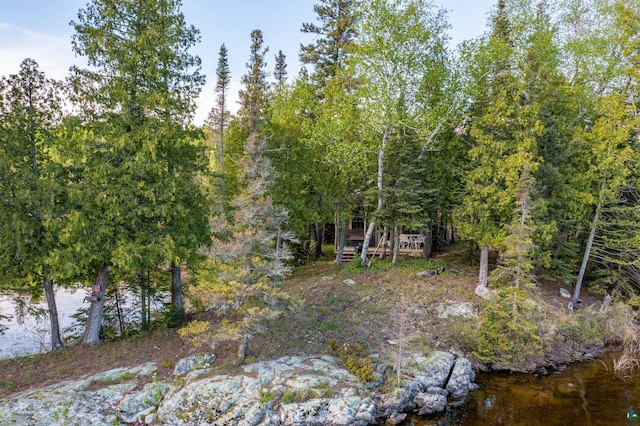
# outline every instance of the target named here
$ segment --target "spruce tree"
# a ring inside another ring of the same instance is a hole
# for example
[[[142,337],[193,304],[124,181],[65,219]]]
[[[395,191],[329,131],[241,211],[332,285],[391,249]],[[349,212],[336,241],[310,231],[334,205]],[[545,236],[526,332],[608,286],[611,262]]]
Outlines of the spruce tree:
[[[266,140],[252,134],[245,143],[245,152],[241,162],[241,176],[242,188],[232,201],[234,212],[232,221],[228,221],[222,216],[212,222],[216,225],[211,245],[203,251],[213,260],[220,263],[218,276],[208,286],[215,302],[209,307],[228,317],[223,319],[221,327],[211,337],[215,340],[230,338],[239,341],[238,356],[243,361],[248,354],[250,337],[253,333],[262,331],[263,321],[277,317],[291,303],[291,299],[280,288],[283,278],[291,271],[286,262],[292,257],[286,243],[295,241],[294,234],[282,230],[288,219],[287,211],[274,205],[267,192],[273,179],[270,159],[265,156]]]
[[[219,182],[218,197],[218,203],[220,211],[224,211],[226,207],[225,162],[225,132],[230,119],[230,115],[227,109],[228,93],[231,77],[228,59],[228,50],[224,44],[222,44],[219,51],[218,64],[216,70],[216,85],[215,89],[216,97],[216,103],[210,112],[207,123],[213,131],[217,140],[215,151],[216,166],[217,178]]]
[[[275,62],[274,77],[278,86],[281,86],[285,84],[287,79],[287,70],[286,57],[281,49],[275,57]]]
[[[266,54],[268,51],[268,47],[263,47],[264,42],[262,31],[258,29],[251,31],[250,59],[246,65],[248,73],[241,77],[241,81],[244,87],[240,92],[240,100],[241,108],[239,112],[243,125],[248,131],[253,133],[257,132],[264,119],[265,108],[268,97],[268,88],[266,68]]]

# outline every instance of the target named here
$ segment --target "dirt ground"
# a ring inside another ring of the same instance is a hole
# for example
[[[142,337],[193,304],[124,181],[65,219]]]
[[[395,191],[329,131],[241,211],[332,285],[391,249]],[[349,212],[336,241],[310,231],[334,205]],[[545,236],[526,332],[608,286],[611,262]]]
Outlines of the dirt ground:
[[[266,324],[265,332],[250,339],[250,362],[290,355],[327,353],[327,342],[334,339],[341,343],[357,343],[370,353],[392,361],[401,346],[403,351],[464,350],[464,323],[455,323],[438,318],[437,307],[442,304],[478,300],[474,293],[478,268],[466,256],[464,246],[455,246],[431,259],[403,258],[397,267],[392,267],[388,261],[374,261],[372,269],[360,269],[350,265],[340,268],[335,266],[331,257],[300,266],[284,284],[284,290],[302,300],[300,308]],[[145,336],[104,343],[91,347],[76,345],[51,353],[0,361],[0,398],[30,388],[93,374],[114,368],[132,366],[151,361],[158,365],[158,379],[170,379],[176,360],[198,352],[211,351],[208,347],[197,347],[179,337],[176,329],[158,329]],[[236,341],[217,343],[214,352],[217,358],[214,365],[227,373],[235,368]],[[559,296],[559,283],[543,281],[539,285],[541,296],[555,309],[564,309],[567,301]],[[214,314],[196,314],[194,318],[219,321]],[[587,296],[585,303],[598,303],[598,298]],[[428,277],[418,276],[423,271],[439,273]],[[471,318],[466,327],[472,327],[477,320]]]

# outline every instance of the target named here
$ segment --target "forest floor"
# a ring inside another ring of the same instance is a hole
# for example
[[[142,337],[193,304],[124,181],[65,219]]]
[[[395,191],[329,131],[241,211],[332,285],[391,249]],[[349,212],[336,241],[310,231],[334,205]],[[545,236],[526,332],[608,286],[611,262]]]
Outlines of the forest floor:
[[[386,260],[374,260],[372,268],[364,270],[349,264],[340,268],[333,263],[333,254],[298,267],[284,283],[284,290],[301,300],[301,307],[267,323],[265,332],[250,339],[250,362],[275,358],[286,355],[323,354],[327,352],[327,343],[334,338],[339,343],[358,343],[368,354],[376,354],[393,364],[401,344],[403,352],[441,350],[467,353],[477,319],[474,317],[439,318],[439,306],[465,302],[481,302],[474,293],[478,267],[468,256],[467,245],[454,245],[430,259],[403,257],[395,268]],[[103,343],[91,347],[72,345],[58,351],[0,361],[0,398],[27,389],[85,376],[118,367],[127,367],[154,361],[158,367],[158,379],[172,380],[173,368],[177,360],[199,352],[214,352],[217,358],[214,365],[227,374],[237,368],[235,360],[237,342],[219,342],[213,351],[208,347],[197,347],[179,337],[176,329],[157,329],[137,337]],[[539,285],[539,295],[553,309],[564,310],[568,300],[559,296],[560,283],[542,281]],[[208,313],[191,316],[200,320],[207,319],[214,323],[219,320],[214,314]],[[585,304],[600,303],[596,297],[585,294]],[[437,275],[423,277],[417,273],[439,271]]]

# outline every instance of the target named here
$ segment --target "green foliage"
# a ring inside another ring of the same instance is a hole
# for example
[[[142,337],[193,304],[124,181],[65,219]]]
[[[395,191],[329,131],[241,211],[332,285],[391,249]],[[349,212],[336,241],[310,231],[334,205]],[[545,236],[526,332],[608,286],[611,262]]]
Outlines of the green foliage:
[[[255,133],[263,123],[268,93],[268,84],[266,80],[266,54],[270,48],[262,46],[264,43],[262,30],[256,29],[251,32],[250,56],[247,65],[247,73],[240,78],[244,88],[239,91],[241,108],[238,114],[241,117],[243,126],[247,131]]]
[[[195,102],[205,78],[199,73],[200,60],[188,51],[198,40],[198,31],[185,23],[178,1],[156,0],[139,4],[106,0],[94,0],[78,13],[78,20],[71,23],[74,29],[73,46],[75,53],[86,58],[92,70],[73,69],[70,94],[78,115],[67,120],[61,131],[64,142],[58,150],[63,166],[59,174],[68,180],[61,212],[52,225],[60,235],[56,249],[52,256],[56,263],[56,276],[61,280],[85,280],[99,271],[106,278],[109,269],[126,278],[169,265],[178,267],[197,257],[197,248],[208,240],[208,201],[196,178],[205,170],[201,131],[187,124],[195,109]],[[86,343],[97,343],[103,305],[94,301],[89,317]],[[160,288],[141,285],[141,308],[145,306],[146,296]],[[181,282],[171,288],[173,301],[180,302]],[[142,310],[143,328],[149,325],[150,313]]]
[[[543,355],[543,347],[539,332],[539,328],[536,317],[531,315],[532,311],[531,301],[527,299],[528,295],[526,291],[511,288],[498,292],[498,300],[487,304],[482,311],[478,326],[477,346],[474,355],[481,362],[493,367],[518,366],[525,369],[533,367],[537,361],[541,360]]]
[[[9,392],[13,390],[15,386],[15,383],[14,383],[9,380],[3,380],[5,379],[1,380],[0,381],[0,387],[9,391]]]
[[[366,353],[360,344],[354,343],[346,343],[341,345],[336,339],[332,339],[327,342],[327,350],[329,354],[337,356],[341,361],[343,366],[357,377],[364,382],[368,382],[374,380],[373,372],[374,372],[371,358]]]
[[[293,391],[288,390],[284,392],[282,397],[282,401],[284,404],[288,404],[293,403],[296,398],[296,393]]]
[[[277,394],[275,393],[271,390],[262,390],[264,391],[260,391],[260,403],[265,404],[273,400],[277,397]]]
[[[94,383],[102,386],[106,386],[120,383],[131,380],[131,379],[135,378],[135,375],[128,373],[122,373],[113,377],[107,377],[95,379]]]
[[[328,81],[336,77],[343,72],[343,67],[354,46],[356,13],[355,8],[356,2],[352,0],[320,0],[320,4],[313,6],[320,24],[304,23],[301,30],[304,33],[310,33],[315,35],[314,43],[301,46],[300,61],[304,64],[312,64],[314,68],[314,78],[321,87]]]

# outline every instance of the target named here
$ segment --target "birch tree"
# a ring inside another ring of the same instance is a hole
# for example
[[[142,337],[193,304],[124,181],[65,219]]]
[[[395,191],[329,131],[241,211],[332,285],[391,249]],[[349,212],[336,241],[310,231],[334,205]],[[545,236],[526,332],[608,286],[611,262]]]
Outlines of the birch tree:
[[[367,121],[374,133],[374,143],[372,147],[377,153],[376,191],[378,195],[374,214],[370,219],[359,264],[366,265],[369,246],[377,223],[376,217],[384,208],[384,172],[387,147],[391,133],[416,124],[422,106],[419,101],[419,95],[425,76],[435,69],[446,69],[446,31],[448,27],[444,11],[435,8],[432,3],[421,0],[375,0],[362,6],[356,31],[357,37],[353,59],[356,71],[362,78],[361,92],[363,107],[368,113]],[[442,87],[431,87],[430,90],[437,91]]]

